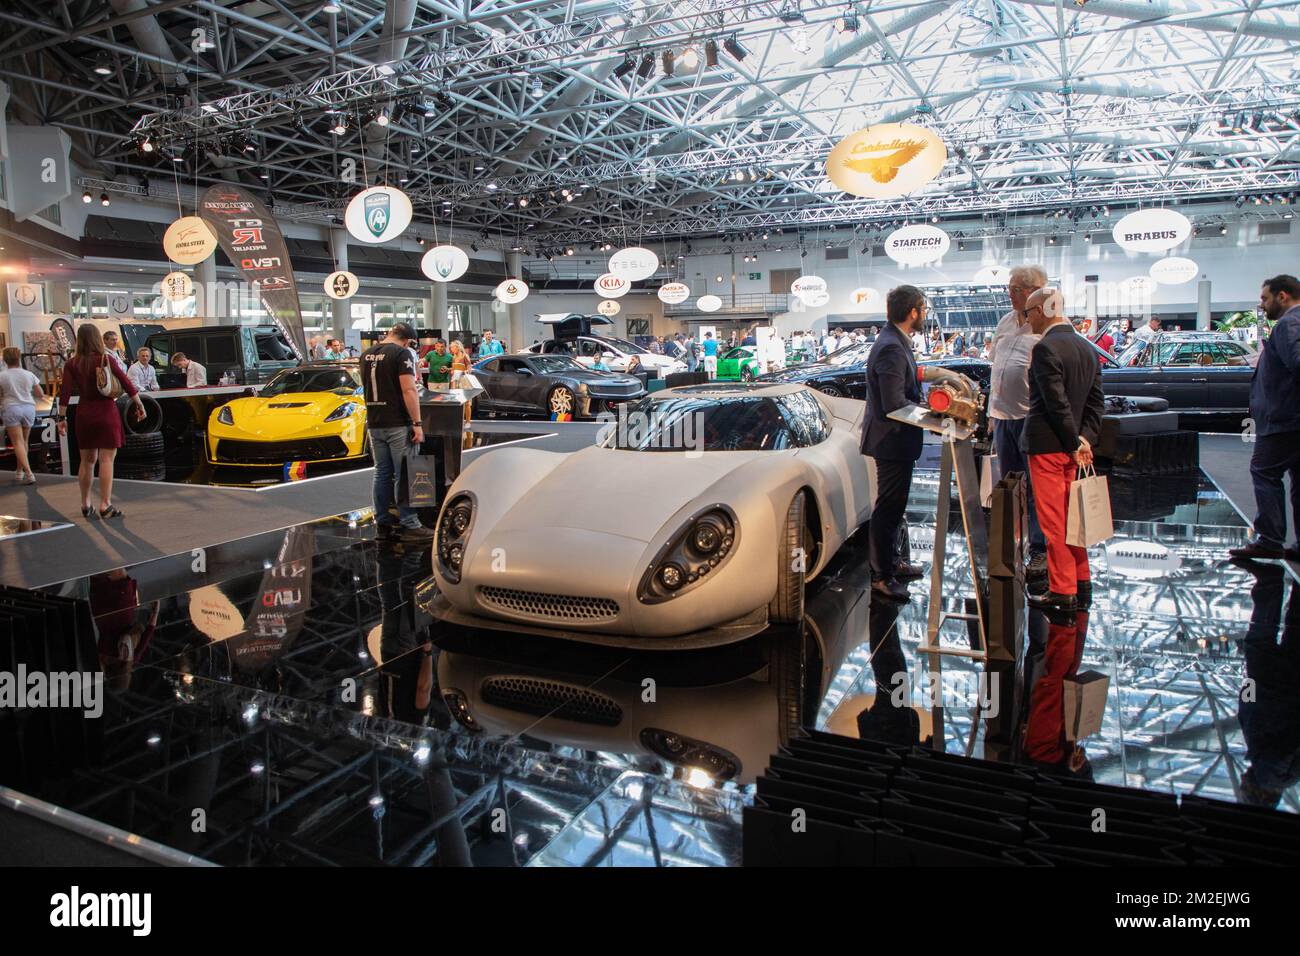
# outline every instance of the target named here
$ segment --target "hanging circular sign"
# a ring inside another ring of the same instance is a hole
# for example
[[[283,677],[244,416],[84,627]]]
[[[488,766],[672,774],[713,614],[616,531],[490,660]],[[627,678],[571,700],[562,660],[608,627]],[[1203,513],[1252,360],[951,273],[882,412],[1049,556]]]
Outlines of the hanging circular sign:
[[[161,288],[162,296],[170,301],[176,302],[187,299],[193,295],[193,284],[189,275],[179,271],[174,271],[167,274],[161,281]]]
[[[1010,267],[1001,265],[988,265],[977,271],[973,278],[973,283],[988,285],[1004,285],[1008,283],[1010,278]]]
[[[605,299],[600,302],[597,308],[599,313],[606,316],[612,316],[616,315],[621,311],[621,307],[619,303],[611,299]]]
[[[523,280],[511,278],[504,281],[497,286],[494,292],[495,298],[508,305],[517,304],[526,299],[529,293],[529,287]]]
[[[349,233],[360,241],[371,244],[383,243],[399,237],[411,222],[413,211],[411,201],[402,190],[385,186],[374,186],[366,189],[354,196],[347,206],[345,214],[345,225]]]
[[[1187,217],[1171,209],[1153,208],[1137,211],[1126,215],[1115,224],[1112,231],[1115,242],[1126,250],[1140,252],[1161,252],[1179,245],[1189,238],[1192,227]]]
[[[197,216],[188,216],[177,219],[169,225],[164,235],[163,242],[164,251],[170,260],[182,265],[194,265],[207,259],[217,247],[218,241],[216,237],[203,219]]]
[[[657,292],[658,298],[666,304],[680,304],[690,297],[690,289],[686,284],[679,282],[672,282],[661,286]]]
[[[818,308],[827,304],[830,300],[830,296],[828,291],[822,291],[808,292],[799,298],[808,308]]]
[[[940,228],[927,224],[917,224],[903,227],[891,233],[883,244],[887,255],[899,264],[918,265],[930,263],[942,258],[948,251],[950,246],[949,236]]]
[[[941,171],[947,159],[947,149],[936,133],[929,129],[909,124],[884,123],[872,126],[848,136],[832,149],[826,161],[826,176],[839,188],[852,195],[882,199],[905,195],[932,181]]]
[[[631,283],[625,277],[611,273],[607,273],[598,277],[594,283],[594,288],[597,294],[607,299],[613,299],[621,297],[629,291]]]
[[[1196,278],[1199,273],[1199,266],[1194,260],[1178,257],[1167,257],[1158,260],[1152,264],[1149,270],[1149,276],[1158,283],[1164,285],[1174,285],[1186,283]]]
[[[338,300],[348,299],[358,291],[359,283],[357,276],[349,271],[339,270],[328,275],[323,283],[325,292],[330,298]]]
[[[701,312],[710,313],[718,311],[722,305],[722,301],[718,296],[709,294],[701,297],[697,301],[697,307]]]
[[[421,262],[422,272],[433,281],[442,282],[454,281],[466,273],[470,264],[468,255],[458,247],[450,245],[441,245],[430,249],[423,256]]]
[[[1141,275],[1125,279],[1120,284],[1121,292],[1129,297],[1140,298],[1148,297],[1156,290],[1157,282],[1149,276]]]
[[[790,286],[791,293],[797,297],[806,301],[809,296],[827,292],[826,280],[818,276],[812,276],[800,276]]]
[[[647,279],[655,273],[659,266],[658,256],[652,251],[641,247],[628,247],[615,252],[609,259],[609,273],[622,277],[630,282]]]
[[[872,311],[879,308],[882,300],[879,291],[870,287],[863,287],[853,290],[850,296],[850,302],[853,308],[862,311]]]
[[[1132,539],[1112,539],[1104,545],[1107,562],[1110,570],[1127,578],[1163,578],[1181,567],[1181,557],[1164,545],[1157,542]]]

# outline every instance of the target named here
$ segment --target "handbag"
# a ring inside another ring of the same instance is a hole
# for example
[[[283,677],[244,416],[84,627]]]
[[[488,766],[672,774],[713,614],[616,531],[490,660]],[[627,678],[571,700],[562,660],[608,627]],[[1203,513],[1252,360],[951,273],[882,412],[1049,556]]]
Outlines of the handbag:
[[[433,455],[427,455],[412,451],[402,458],[400,479],[397,490],[397,503],[401,506],[416,508],[429,507],[437,507],[440,502],[437,480],[437,458]]]
[[[1109,539],[1114,533],[1107,478],[1097,475],[1093,465],[1078,469],[1078,477],[1071,483],[1066,533],[1066,543],[1072,546],[1086,548]]]
[[[112,359],[105,353],[103,357],[103,364],[96,369],[96,387],[99,394],[107,398],[115,399],[123,393],[122,387],[111,365]]]

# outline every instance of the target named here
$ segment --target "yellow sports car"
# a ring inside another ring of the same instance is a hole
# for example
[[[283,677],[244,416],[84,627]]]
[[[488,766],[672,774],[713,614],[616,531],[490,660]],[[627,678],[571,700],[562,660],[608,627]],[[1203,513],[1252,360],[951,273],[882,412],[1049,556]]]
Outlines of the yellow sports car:
[[[365,404],[357,363],[320,362],[281,371],[253,397],[236,399],[215,410],[209,419],[207,433],[207,458],[212,464],[267,467],[294,461],[321,462],[342,461],[367,457]]]

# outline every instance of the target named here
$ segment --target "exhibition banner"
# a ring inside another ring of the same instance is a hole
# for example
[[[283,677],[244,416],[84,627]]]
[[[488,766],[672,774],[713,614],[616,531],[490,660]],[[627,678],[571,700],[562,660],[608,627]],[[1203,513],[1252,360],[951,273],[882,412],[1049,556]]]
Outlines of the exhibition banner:
[[[244,279],[254,286],[261,301],[301,359],[307,356],[304,326],[292,267],[283,235],[270,212],[262,202],[240,187],[232,184],[219,184],[208,188],[199,201],[199,214],[212,230],[226,254]]]

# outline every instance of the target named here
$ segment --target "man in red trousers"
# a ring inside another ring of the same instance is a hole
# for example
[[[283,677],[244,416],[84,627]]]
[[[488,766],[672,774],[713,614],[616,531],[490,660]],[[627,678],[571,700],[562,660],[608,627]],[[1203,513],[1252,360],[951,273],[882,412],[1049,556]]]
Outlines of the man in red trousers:
[[[1022,436],[1022,450],[1027,454],[1039,523],[1046,540],[1048,559],[1048,592],[1029,596],[1031,606],[1071,610],[1091,603],[1091,582],[1086,550],[1065,544],[1070,486],[1079,468],[1092,462],[1092,444],[1098,439],[1103,409],[1103,396],[1100,367],[1093,349],[1065,318],[1063,298],[1058,290],[1048,286],[1033,293],[1026,302],[1026,313],[1034,334],[1041,336],[1031,353],[1029,373],[1030,404]]]

